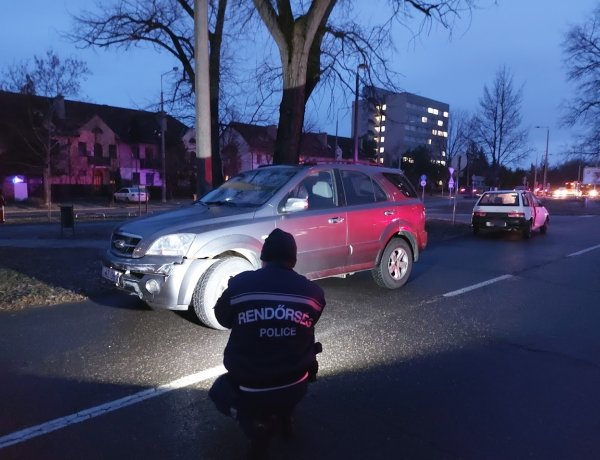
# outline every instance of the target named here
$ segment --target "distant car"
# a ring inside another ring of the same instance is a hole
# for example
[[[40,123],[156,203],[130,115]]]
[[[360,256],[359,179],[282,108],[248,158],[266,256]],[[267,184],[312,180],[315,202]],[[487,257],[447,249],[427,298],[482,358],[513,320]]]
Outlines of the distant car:
[[[475,187],[462,187],[459,189],[459,193],[463,195],[465,195],[465,197],[473,197],[475,196],[477,192],[477,188]]]
[[[572,189],[564,187],[559,187],[559,188],[553,191],[552,196],[555,198],[562,198],[577,197],[581,196],[581,192],[580,191],[576,189]]]
[[[258,269],[261,265],[260,254],[264,239],[276,227],[294,234],[298,247],[298,258],[295,270],[311,279],[350,275],[362,271],[370,271],[375,282],[383,288],[396,289],[404,285],[427,242],[424,206],[408,179],[399,170],[375,166],[340,164],[319,165],[280,165],[266,166],[239,174],[190,205],[122,223],[113,232],[110,245],[103,258],[102,276],[121,289],[134,293],[152,307],[176,310],[186,310],[191,307],[202,323],[217,329],[224,329],[214,315],[214,305],[231,277],[242,271]]]
[[[133,187],[120,188],[121,189],[114,193],[114,201],[133,202],[147,202],[149,199],[149,195],[146,190]]]
[[[525,190],[501,190],[486,192],[479,198],[474,207],[472,215],[472,228],[475,235],[485,230],[492,231],[520,231],[525,239],[530,238],[532,230],[539,230],[543,235],[547,232],[549,221],[549,213],[533,193]]]

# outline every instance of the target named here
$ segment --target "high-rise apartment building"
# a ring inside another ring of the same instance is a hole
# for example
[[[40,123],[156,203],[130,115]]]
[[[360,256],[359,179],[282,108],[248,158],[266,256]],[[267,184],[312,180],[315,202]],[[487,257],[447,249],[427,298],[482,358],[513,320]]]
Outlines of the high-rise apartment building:
[[[396,93],[371,86],[367,86],[363,88],[362,97],[358,102],[358,134],[361,140],[363,156],[373,158],[379,163],[393,167],[402,167],[403,163],[415,161],[406,153],[422,145],[428,148],[431,153],[432,160],[445,166],[446,160],[449,113],[449,105],[441,102],[407,92]]]

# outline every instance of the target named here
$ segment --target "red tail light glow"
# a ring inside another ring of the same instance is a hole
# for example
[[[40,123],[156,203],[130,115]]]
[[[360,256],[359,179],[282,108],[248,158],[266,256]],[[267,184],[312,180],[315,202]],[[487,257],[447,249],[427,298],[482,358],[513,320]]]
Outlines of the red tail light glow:
[[[509,212],[508,215],[508,217],[517,218],[522,218],[524,217],[524,213],[522,212]]]

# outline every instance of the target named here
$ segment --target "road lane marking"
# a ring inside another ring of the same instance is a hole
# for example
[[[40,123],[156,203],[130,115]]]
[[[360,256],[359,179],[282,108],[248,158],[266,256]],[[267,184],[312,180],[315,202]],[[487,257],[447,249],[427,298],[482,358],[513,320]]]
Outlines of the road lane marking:
[[[453,291],[443,294],[444,297],[451,297],[459,295],[479,288],[513,277],[513,275],[507,274],[479,283],[457,290]]]
[[[0,449],[23,442],[28,440],[66,427],[78,423],[133,405],[154,397],[160,396],[173,390],[180,389],[220,375],[226,372],[224,366],[220,365],[206,370],[177,379],[169,383],[155,387],[112,401],[37,425],[8,434],[0,437]]]
[[[596,245],[570,254],[566,257],[571,257],[580,255],[600,248],[600,245]]]

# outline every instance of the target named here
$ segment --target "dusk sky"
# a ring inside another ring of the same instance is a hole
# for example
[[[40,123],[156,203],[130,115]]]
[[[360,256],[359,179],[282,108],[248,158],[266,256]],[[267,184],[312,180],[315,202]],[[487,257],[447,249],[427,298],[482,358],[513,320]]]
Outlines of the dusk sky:
[[[491,85],[498,69],[504,64],[513,75],[515,86],[523,86],[523,126],[530,129],[529,140],[539,159],[545,152],[546,130],[532,128],[537,125],[550,126],[550,165],[562,161],[561,153],[573,139],[574,132],[560,127],[561,104],[574,93],[566,81],[561,44],[570,25],[582,23],[598,3],[594,0],[576,0],[572,2],[561,0],[498,0],[498,6],[491,0],[484,0],[471,17],[458,22],[450,39],[447,31],[436,27],[428,34],[422,34],[417,42],[409,42],[407,32],[398,26],[395,38],[397,50],[392,67],[403,76],[397,85],[405,90],[450,104],[450,111],[459,109],[475,112],[485,84]],[[92,50],[80,50],[60,37],[60,31],[68,31],[71,26],[70,12],[75,13],[93,4],[92,0],[41,0],[13,1],[3,0],[0,40],[3,45],[0,57],[0,69],[35,55],[41,55],[51,47],[62,57],[74,56],[87,62],[92,74],[83,84],[82,99],[102,104],[145,109],[156,103],[160,92],[160,74],[179,64],[169,56],[147,48],[136,48],[128,52]],[[311,120],[315,120],[318,130],[334,134],[336,127],[335,115],[327,115],[327,108],[312,102],[307,108]],[[339,135],[350,136],[350,116],[343,110],[339,110]],[[354,95],[340,95],[336,106],[343,107],[351,104]],[[367,1],[357,0],[356,5],[366,5]]]

